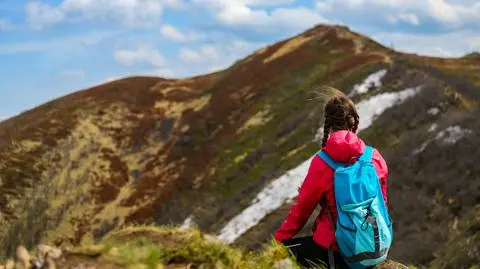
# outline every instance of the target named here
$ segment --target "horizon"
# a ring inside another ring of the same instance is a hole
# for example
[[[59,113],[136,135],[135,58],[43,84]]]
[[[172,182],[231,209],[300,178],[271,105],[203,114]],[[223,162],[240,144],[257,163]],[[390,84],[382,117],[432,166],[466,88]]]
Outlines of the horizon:
[[[57,98],[116,79],[135,76],[154,76],[170,78],[182,78],[206,74],[221,70],[261,48],[294,36],[320,24],[344,26],[398,52],[413,53],[421,55],[448,58],[456,58],[480,50],[480,4],[470,0],[456,1],[433,0],[420,4],[414,1],[380,0],[327,0],[323,1],[277,0],[236,1],[218,0],[140,0],[124,1],[104,0],[96,1],[62,0],[24,1],[2,0],[0,4],[0,91],[0,121],[14,116]]]

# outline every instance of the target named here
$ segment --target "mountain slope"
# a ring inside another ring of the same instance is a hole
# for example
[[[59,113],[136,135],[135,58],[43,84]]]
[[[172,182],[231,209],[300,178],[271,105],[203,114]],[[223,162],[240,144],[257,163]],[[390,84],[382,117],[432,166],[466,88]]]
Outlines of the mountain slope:
[[[53,101],[0,124],[0,189],[1,223],[5,228],[0,232],[3,254],[11,254],[19,243],[31,246],[41,241],[62,245],[97,242],[112,229],[124,223],[187,224],[193,222],[203,230],[229,238],[237,244],[255,247],[266,241],[283,220],[295,195],[295,185],[301,183],[306,161],[318,150],[322,118],[322,103],[312,91],[320,84],[334,85],[349,94],[361,109],[361,137],[381,150],[389,165],[389,202],[395,224],[396,240],[392,255],[404,263],[426,264],[435,259],[434,252],[443,251],[438,238],[445,241],[460,225],[455,226],[480,200],[479,169],[475,162],[478,152],[472,145],[478,144],[480,89],[480,60],[472,56],[456,59],[429,58],[397,53],[343,27],[320,25],[292,38],[255,52],[222,72],[183,80],[170,80],[148,77],[127,78],[88,89]],[[291,182],[290,188],[279,185],[273,194],[267,190],[276,182]],[[378,87],[359,86],[368,76]],[[256,205],[250,219],[243,218],[241,213]],[[473,253],[472,261],[478,261],[479,253]],[[291,169],[299,173],[284,174]]]

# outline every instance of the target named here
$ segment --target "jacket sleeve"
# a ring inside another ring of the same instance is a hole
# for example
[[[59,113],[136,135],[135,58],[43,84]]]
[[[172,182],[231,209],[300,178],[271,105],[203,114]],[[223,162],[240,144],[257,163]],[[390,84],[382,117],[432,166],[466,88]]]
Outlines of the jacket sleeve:
[[[374,160],[377,173],[378,177],[379,177],[380,183],[382,190],[383,196],[386,204],[388,207],[388,196],[387,187],[388,171],[388,167],[384,159],[377,149],[375,149],[373,155],[373,160]]]
[[[303,227],[318,204],[324,192],[324,188],[322,186],[322,174],[319,167],[319,162],[323,162],[316,155],[310,163],[308,172],[300,188],[296,203],[292,205],[292,206],[286,219],[274,236],[277,241],[282,241],[294,237]]]

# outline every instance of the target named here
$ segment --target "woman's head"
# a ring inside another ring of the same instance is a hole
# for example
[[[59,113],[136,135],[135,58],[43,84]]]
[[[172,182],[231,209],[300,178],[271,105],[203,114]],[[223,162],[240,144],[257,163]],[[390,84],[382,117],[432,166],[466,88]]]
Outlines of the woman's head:
[[[325,119],[324,124],[324,135],[322,143],[322,147],[324,147],[330,134],[331,131],[347,130],[356,133],[358,128],[359,122],[359,116],[355,106],[353,102],[346,96],[340,91],[330,87],[323,87],[323,91],[324,90],[331,94],[327,94],[326,103],[324,109],[324,115]]]

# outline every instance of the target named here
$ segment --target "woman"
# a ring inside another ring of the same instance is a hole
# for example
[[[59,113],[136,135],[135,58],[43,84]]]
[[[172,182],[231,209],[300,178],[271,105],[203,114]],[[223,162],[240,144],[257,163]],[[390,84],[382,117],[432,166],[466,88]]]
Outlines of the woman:
[[[336,223],[337,215],[333,185],[333,169],[316,154],[311,163],[307,175],[299,190],[297,201],[291,208],[287,218],[275,234],[275,239],[288,247],[295,256],[299,264],[306,267],[312,264],[327,263],[334,257],[336,268],[349,268],[340,255],[338,246],[336,242],[332,219]],[[356,135],[360,118],[353,102],[338,90],[332,89],[335,93],[328,100],[324,109],[325,120],[324,125],[324,135],[321,148],[335,161],[348,164],[353,163],[361,156],[366,146],[364,142]],[[385,161],[379,152],[374,149],[372,161],[381,184],[383,196],[387,204],[387,183],[388,169]],[[322,204],[326,203],[316,220],[313,229],[313,236],[293,238],[303,227],[318,204]],[[329,249],[333,250],[329,258]]]

